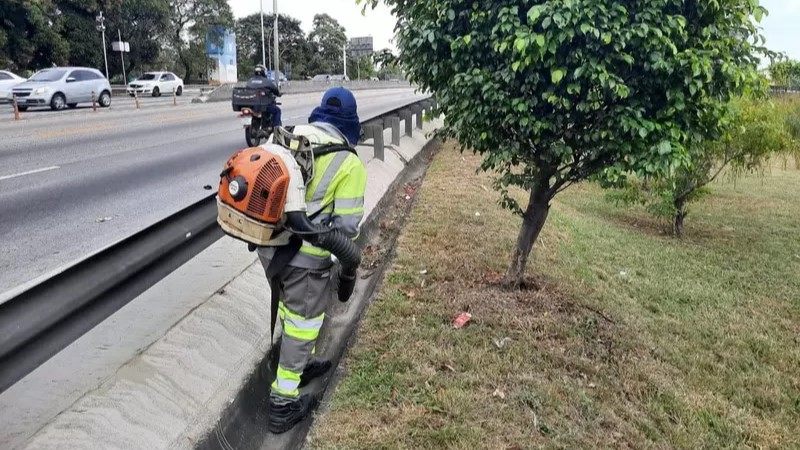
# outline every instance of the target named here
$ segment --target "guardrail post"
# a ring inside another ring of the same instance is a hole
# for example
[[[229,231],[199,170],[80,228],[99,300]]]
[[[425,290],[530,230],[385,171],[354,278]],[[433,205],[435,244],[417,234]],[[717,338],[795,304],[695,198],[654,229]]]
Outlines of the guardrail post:
[[[371,138],[373,141],[374,157],[382,161],[383,161],[385,156],[384,154],[383,123],[378,123],[372,122],[365,125],[365,135],[366,139]]]
[[[173,87],[173,106],[177,106],[176,92],[176,88]]]
[[[97,110],[96,95],[94,91],[92,91],[92,103],[93,111],[96,112]]]
[[[384,118],[384,128],[391,128],[392,132],[392,144],[398,146],[400,145],[400,120],[399,116],[392,116]]]
[[[134,93],[135,107],[137,110],[140,109],[139,98],[138,100],[138,95],[134,89]]]
[[[16,121],[20,120],[20,114],[18,104],[17,96],[12,94],[13,102],[14,116],[14,120]]]
[[[405,135],[411,137],[413,136],[413,126],[412,119],[413,115],[412,111],[408,109],[400,110],[400,117],[405,123]]]

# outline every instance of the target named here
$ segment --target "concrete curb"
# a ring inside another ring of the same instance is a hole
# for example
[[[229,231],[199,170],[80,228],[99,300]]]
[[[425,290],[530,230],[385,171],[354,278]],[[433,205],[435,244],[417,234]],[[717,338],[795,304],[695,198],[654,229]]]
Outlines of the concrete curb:
[[[42,449],[61,448],[66,444],[72,449],[145,449],[233,448],[259,448],[263,442],[265,421],[262,405],[269,387],[269,364],[264,363],[271,347],[269,331],[269,288],[259,263],[250,266],[210,297],[201,301],[168,331],[124,365],[95,389],[83,395],[17,448]],[[403,162],[412,160],[429,141],[420,131],[432,131],[432,125],[427,123],[425,128],[402,140],[401,145],[386,152],[384,162],[374,158],[372,147],[359,147],[360,156],[367,166],[370,182],[365,208],[369,212],[364,240],[374,233],[385,196],[411,166]],[[356,323],[360,313],[355,300],[371,290],[379,277],[374,275],[358,284],[355,298],[345,305],[334,305],[332,330],[336,330],[341,316],[344,323]],[[326,338],[331,331],[323,331],[320,353],[338,352],[336,344],[347,340],[333,336]],[[230,251],[246,252],[244,244],[229,238],[226,246]],[[218,447],[207,446],[217,442]]]

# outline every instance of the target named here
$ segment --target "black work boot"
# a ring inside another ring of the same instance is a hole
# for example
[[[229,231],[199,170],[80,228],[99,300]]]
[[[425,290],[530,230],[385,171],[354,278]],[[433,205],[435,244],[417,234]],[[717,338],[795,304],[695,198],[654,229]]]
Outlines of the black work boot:
[[[297,399],[288,403],[276,403],[274,398],[270,397],[270,407],[268,423],[268,429],[271,433],[276,434],[284,433],[309,416],[311,412],[317,405],[317,400],[313,397],[309,395],[302,395]]]
[[[332,363],[327,360],[312,359],[306,366],[301,376],[299,387],[307,385],[310,381],[323,375],[332,367]]]

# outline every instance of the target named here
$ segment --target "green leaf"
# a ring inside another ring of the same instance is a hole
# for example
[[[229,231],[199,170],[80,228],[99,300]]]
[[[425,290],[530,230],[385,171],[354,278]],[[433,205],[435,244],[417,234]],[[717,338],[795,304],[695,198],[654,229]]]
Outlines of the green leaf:
[[[550,17],[546,17],[542,22],[542,28],[545,29],[549,28],[552,23],[552,19]]]
[[[520,124],[523,126],[527,126],[529,123],[529,118],[527,117],[522,117],[520,120]]]
[[[515,72],[517,72],[520,66],[521,62],[519,61],[515,61],[512,65],[512,70]]]
[[[645,138],[648,134],[647,128],[641,127],[639,129],[639,134],[641,138]]]
[[[610,44],[612,37],[610,33],[603,33],[602,36],[602,41],[606,44]]]
[[[471,39],[471,35],[465,35],[463,38],[464,43],[468,45],[470,44],[472,37]]]
[[[760,23],[762,21],[764,13],[764,11],[762,7],[757,7],[754,12],[754,16],[756,20],[756,21]]]
[[[551,69],[551,77],[552,83],[557,84],[562,80],[565,74],[565,71],[561,69]]]
[[[449,10],[448,11],[448,18],[451,22],[452,21],[455,19],[455,11],[451,9]]]
[[[582,23],[580,27],[581,32],[584,34],[588,33],[591,29],[592,28],[590,24],[586,23]]]
[[[668,141],[663,141],[659,144],[658,148],[658,152],[660,155],[664,155],[668,154],[672,151],[672,147],[670,142]]]
[[[545,45],[546,39],[545,41],[545,36],[540,34],[541,35],[536,35],[535,39],[536,43],[539,47],[544,47]]]
[[[515,41],[514,45],[517,51],[519,52],[523,52],[527,46],[528,42],[527,39],[521,38],[517,38]]]
[[[527,16],[530,23],[535,23],[541,15],[543,9],[543,5],[535,5],[528,10]]]

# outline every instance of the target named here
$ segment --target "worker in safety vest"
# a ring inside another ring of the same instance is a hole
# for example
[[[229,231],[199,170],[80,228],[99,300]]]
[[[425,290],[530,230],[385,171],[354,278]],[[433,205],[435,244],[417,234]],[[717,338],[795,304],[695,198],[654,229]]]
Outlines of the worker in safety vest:
[[[278,312],[282,325],[282,337],[278,369],[270,394],[269,430],[274,433],[285,432],[309,415],[317,400],[309,394],[300,395],[299,388],[330,370],[332,362],[314,357],[316,342],[325,317],[325,311],[337,287],[338,264],[334,264],[331,253],[295,237],[299,247],[258,247],[258,255],[270,281],[272,295],[279,299]],[[361,130],[356,101],[352,93],[344,88],[332,88],[323,95],[321,106],[314,109],[308,120],[309,124],[294,127],[293,134],[307,137],[312,144],[332,144],[346,150],[325,154],[315,159],[313,177],[308,184],[306,194],[307,214],[313,223],[334,226],[352,239],[357,238],[364,213],[364,198],[366,186],[366,170],[353,148],[359,141]]]

